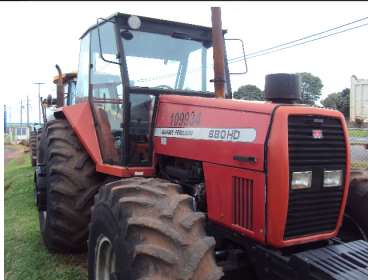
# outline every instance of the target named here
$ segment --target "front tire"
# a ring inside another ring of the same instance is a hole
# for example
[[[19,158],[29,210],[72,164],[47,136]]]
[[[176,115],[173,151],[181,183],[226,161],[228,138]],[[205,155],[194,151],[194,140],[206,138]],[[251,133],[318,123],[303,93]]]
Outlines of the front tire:
[[[161,179],[131,178],[117,181],[103,186],[96,197],[90,225],[88,258],[89,266],[89,280],[105,280],[109,279],[120,280],[151,279],[171,279],[216,280],[221,278],[223,274],[221,269],[216,265],[213,251],[215,243],[214,238],[206,236],[204,228],[204,214],[193,211],[193,202],[191,197],[180,193],[180,186]]]
[[[362,170],[356,170],[351,172],[350,190],[347,204],[346,211],[354,220],[363,232],[363,236],[368,237],[368,220],[367,216],[368,210],[368,171]]]

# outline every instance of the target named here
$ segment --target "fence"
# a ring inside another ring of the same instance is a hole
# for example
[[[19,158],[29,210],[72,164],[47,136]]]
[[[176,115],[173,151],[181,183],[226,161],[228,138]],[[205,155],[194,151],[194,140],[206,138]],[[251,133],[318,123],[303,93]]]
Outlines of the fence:
[[[352,168],[361,168],[368,169],[368,128],[349,128],[349,132],[351,148],[351,160]]]

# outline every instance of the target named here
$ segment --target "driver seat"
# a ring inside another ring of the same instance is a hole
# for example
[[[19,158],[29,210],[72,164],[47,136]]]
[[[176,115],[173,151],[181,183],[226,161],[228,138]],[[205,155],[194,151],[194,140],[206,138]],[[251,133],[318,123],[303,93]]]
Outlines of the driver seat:
[[[115,140],[112,134],[110,123],[107,114],[105,110],[101,108],[96,108],[95,112],[96,114],[96,119],[97,123],[96,126],[96,130],[100,142],[100,146],[101,154],[103,161],[110,164],[119,164],[121,161],[121,157],[119,149],[116,148],[115,144]]]

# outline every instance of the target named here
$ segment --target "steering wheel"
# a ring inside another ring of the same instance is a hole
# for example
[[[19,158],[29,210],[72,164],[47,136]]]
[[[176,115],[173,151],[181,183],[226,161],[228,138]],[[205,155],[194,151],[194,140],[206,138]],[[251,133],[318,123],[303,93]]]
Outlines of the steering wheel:
[[[160,85],[153,87],[156,88],[160,88],[169,90],[173,90],[173,88],[167,85]]]

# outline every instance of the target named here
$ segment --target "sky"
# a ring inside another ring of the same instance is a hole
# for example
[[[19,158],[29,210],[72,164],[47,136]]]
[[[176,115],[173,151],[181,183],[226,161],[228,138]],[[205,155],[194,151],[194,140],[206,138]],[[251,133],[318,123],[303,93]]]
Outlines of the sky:
[[[51,82],[56,73],[55,64],[59,64],[63,72],[76,71],[78,67],[79,45],[79,37],[100,17],[107,17],[117,12],[158,18],[200,25],[211,26],[211,6],[221,6],[223,28],[228,30],[226,38],[239,38],[244,41],[246,54],[257,51],[335,27],[368,16],[368,2],[303,2],[212,2],[129,2],[125,1],[103,2],[25,2],[0,2],[0,75],[2,83],[1,109],[7,104],[9,122],[20,122],[20,102],[25,103],[28,94],[30,101],[30,122],[38,121],[38,88],[33,82],[45,82],[41,87],[41,96],[45,97],[49,94],[56,95],[56,86]],[[244,84],[253,84],[264,90],[265,75],[272,73],[285,73],[308,72],[320,78],[324,86],[322,90],[322,99],[332,92],[337,92],[350,87],[350,77],[355,74],[358,78],[368,79],[368,26],[296,47],[247,60],[249,70],[246,75],[230,76],[233,90]],[[23,114],[23,122],[27,121],[25,108]]]

